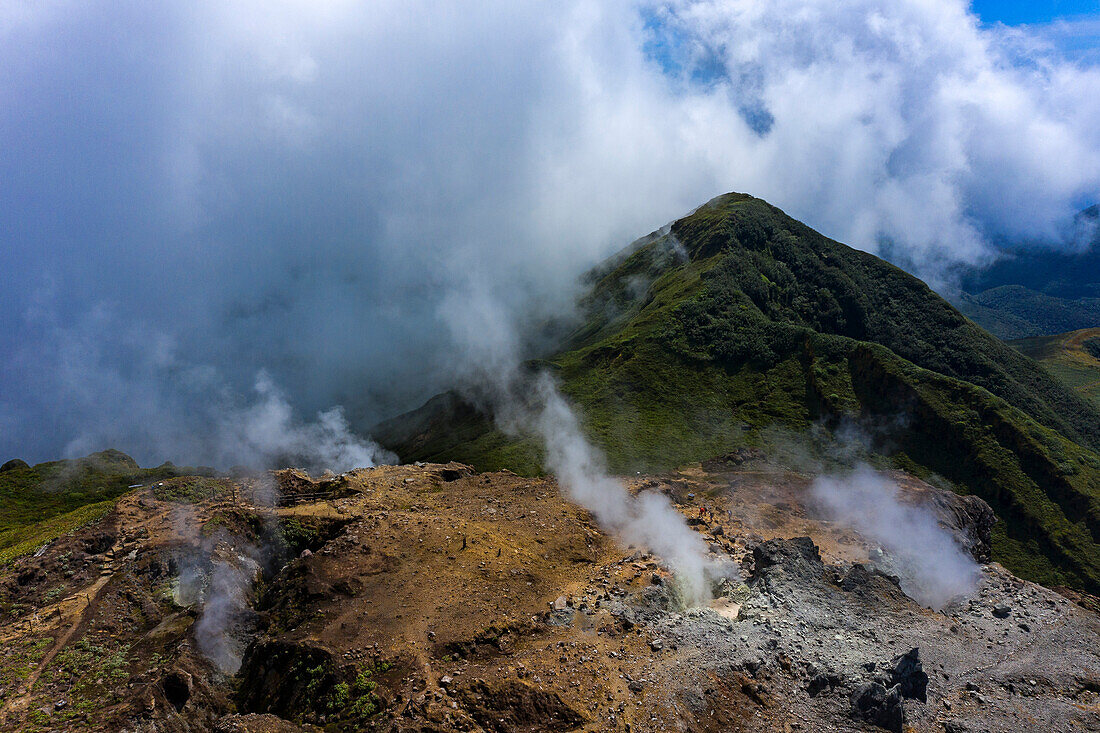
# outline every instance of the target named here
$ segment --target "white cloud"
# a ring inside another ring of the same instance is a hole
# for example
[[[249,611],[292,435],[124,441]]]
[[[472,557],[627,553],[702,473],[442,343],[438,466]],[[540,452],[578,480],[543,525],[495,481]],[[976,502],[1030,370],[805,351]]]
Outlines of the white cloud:
[[[982,260],[996,236],[1053,236],[1075,209],[1100,197],[1100,70],[1062,56],[1045,36],[1001,28],[981,29],[960,0],[614,2],[216,2],[160,6],[134,0],[101,6],[18,4],[0,16],[0,211],[11,291],[0,296],[0,346],[37,372],[55,368],[33,360],[50,334],[24,318],[33,291],[48,276],[58,287],[49,309],[64,323],[100,303],[146,331],[169,334],[189,363],[209,365],[242,392],[263,366],[307,415],[344,401],[354,418],[408,405],[449,378],[455,345],[438,315],[442,303],[461,304],[471,281],[517,313],[545,314],[570,301],[570,278],[592,262],[721,192],[739,189],[765,198],[833,237],[874,252],[888,238],[930,277],[952,262]],[[22,400],[27,375],[6,366],[0,403]],[[53,436],[27,448],[47,455],[70,436]],[[29,443],[5,436],[0,448],[14,452]],[[39,411],[58,411],[45,395]]]

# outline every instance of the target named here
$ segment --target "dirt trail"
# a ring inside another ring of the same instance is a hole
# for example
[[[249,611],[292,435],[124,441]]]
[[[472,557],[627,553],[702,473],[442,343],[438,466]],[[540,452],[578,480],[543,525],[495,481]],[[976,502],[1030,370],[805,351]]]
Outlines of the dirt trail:
[[[110,560],[104,566],[100,576],[94,583],[72,594],[54,605],[35,611],[28,617],[7,628],[0,638],[5,641],[19,637],[18,629],[39,631],[56,626],[62,626],[67,613],[72,622],[65,632],[56,639],[50,648],[43,656],[35,668],[20,685],[15,695],[0,708],[0,727],[5,727],[12,716],[20,717],[33,700],[32,690],[42,674],[49,666],[60,651],[64,649],[76,634],[94,614],[101,592],[114,576],[115,560]],[[122,545],[121,541],[109,550],[109,555],[116,556]],[[35,619],[46,618],[46,623],[35,623]],[[50,624],[50,619],[57,619],[56,623]]]

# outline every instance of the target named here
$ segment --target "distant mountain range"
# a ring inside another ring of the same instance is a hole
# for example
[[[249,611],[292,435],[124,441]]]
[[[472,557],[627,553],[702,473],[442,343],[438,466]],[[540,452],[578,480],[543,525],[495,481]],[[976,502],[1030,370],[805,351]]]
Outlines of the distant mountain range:
[[[1034,247],[1018,247],[1007,250],[1007,256],[987,269],[966,273],[962,279],[960,292],[950,297],[959,310],[987,330],[1002,339],[1011,339],[1058,334],[1085,328],[1100,327],[1100,208],[1093,206],[1078,215],[1074,226],[1080,239],[1089,244],[1078,252],[1066,252]]]
[[[939,476],[960,492],[977,494],[989,502],[1001,519],[994,531],[994,556],[1023,577],[1100,591],[1100,410],[1028,358],[977,326],[922,282],[878,258],[829,239],[763,201],[744,194],[726,194],[629,247],[589,274],[582,321],[554,353],[531,366],[553,370],[567,396],[578,405],[589,438],[604,450],[614,472],[659,471],[725,454],[744,446],[775,446],[777,429],[798,436],[824,433],[841,442],[857,432],[876,459],[925,477]],[[485,469],[505,468],[529,474],[541,471],[537,441],[502,433],[487,414],[454,393],[435,397],[420,409],[378,425],[372,434],[406,460],[461,461]],[[1057,292],[1076,293],[1076,281]]]

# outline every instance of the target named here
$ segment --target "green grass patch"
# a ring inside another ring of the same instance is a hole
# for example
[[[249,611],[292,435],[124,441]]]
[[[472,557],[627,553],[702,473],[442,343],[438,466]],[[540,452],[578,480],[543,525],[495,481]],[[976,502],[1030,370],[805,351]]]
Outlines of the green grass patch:
[[[186,476],[167,479],[153,483],[152,492],[155,498],[162,501],[169,501],[179,503],[197,503],[229,498],[233,493],[233,483],[227,480],[200,476]]]
[[[43,545],[102,518],[114,508],[117,498],[83,506],[66,513],[36,523],[8,529],[0,533],[0,565],[7,564],[19,557],[33,552]]]
[[[62,710],[54,713],[50,720],[53,724],[81,717],[122,700],[121,691],[130,676],[129,663],[130,645],[107,639],[83,637],[61,650],[53,660],[49,668],[39,680],[40,684],[48,680],[54,684],[65,686],[69,691],[69,705]]]
[[[0,471],[0,563],[5,563],[85,524],[99,519],[113,507],[118,498],[130,491],[133,485],[146,486],[155,481],[171,479],[180,475],[212,473],[213,469],[176,467],[171,462],[152,468],[141,468],[133,459],[117,450],[108,450],[81,458],[48,462],[30,466],[17,460],[6,463],[7,470]]]
[[[1009,342],[1012,347],[1037,361],[1054,377],[1095,406],[1100,408],[1100,328],[1089,328],[1056,335],[1021,339]]]

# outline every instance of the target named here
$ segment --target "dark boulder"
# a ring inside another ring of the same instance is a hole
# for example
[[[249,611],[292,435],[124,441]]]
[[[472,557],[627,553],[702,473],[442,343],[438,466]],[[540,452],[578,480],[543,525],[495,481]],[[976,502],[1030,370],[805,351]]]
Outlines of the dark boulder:
[[[475,475],[476,471],[470,466],[455,462],[451,462],[432,471],[433,475],[439,480],[443,482],[452,482],[457,480]]]
[[[768,584],[794,581],[803,584],[816,584],[821,582],[825,570],[818,548],[809,537],[797,537],[789,539],[775,538],[762,543],[753,549],[754,568],[753,579]]]
[[[807,691],[810,696],[814,697],[826,691],[831,691],[835,688],[840,685],[842,681],[840,676],[834,673],[821,673],[813,677],[807,685]]]
[[[915,647],[908,652],[894,659],[889,674],[890,682],[897,687],[898,692],[903,698],[918,699],[922,702],[927,702],[927,687],[929,679],[927,673],[923,672],[923,667],[919,657],[919,649]]]
[[[876,568],[872,568],[856,562],[844,575],[838,583],[843,590],[863,597],[867,603],[878,604],[888,601],[895,605],[909,604],[909,600],[900,587],[900,581],[897,576],[889,575]]]
[[[991,530],[997,519],[993,511],[987,503],[979,497],[971,495],[959,495],[949,491],[939,491],[934,494],[933,504],[942,523],[953,529],[964,550],[981,563],[988,563],[991,559]]]
[[[851,717],[896,733],[902,733],[906,718],[902,699],[896,687],[888,690],[877,682],[870,682],[856,689],[851,696]]]

